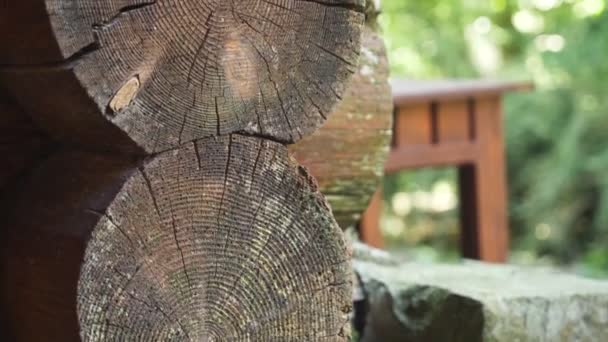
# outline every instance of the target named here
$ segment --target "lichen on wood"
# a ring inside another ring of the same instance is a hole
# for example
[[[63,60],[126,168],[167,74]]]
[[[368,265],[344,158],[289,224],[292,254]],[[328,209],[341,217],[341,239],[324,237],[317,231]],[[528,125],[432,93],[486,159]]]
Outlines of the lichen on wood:
[[[296,159],[309,168],[319,182],[322,192],[327,196],[337,220],[343,229],[351,227],[357,223],[373,194],[377,190],[384,171],[384,164],[388,155],[392,133],[392,113],[393,109],[391,91],[388,81],[389,69],[385,48],[381,37],[369,27],[364,27],[360,63],[343,99],[326,123],[319,131],[290,147]]]
[[[223,341],[237,339],[268,341],[277,338],[316,341],[343,341],[349,334],[351,274],[347,248],[341,232],[324,200],[307,174],[289,157],[286,148],[281,145],[256,138],[231,135],[196,142],[182,149],[163,154],[141,167],[127,182],[96,226],[86,251],[79,284],[78,310],[83,341],[130,340],[136,337],[149,340]]]

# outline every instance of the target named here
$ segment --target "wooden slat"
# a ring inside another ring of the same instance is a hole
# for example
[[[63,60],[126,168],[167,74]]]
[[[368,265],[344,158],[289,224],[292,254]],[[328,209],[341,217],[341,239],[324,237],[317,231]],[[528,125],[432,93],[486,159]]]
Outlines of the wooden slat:
[[[415,106],[401,106],[396,112],[394,137],[395,145],[397,146],[414,145],[427,145],[432,142],[431,105],[426,103]]]
[[[464,142],[468,141],[471,135],[469,121],[469,100],[462,100],[458,101],[441,102],[438,107],[438,139],[439,143]]]
[[[392,151],[385,166],[385,173],[393,173],[404,169],[439,166],[456,165],[471,163],[475,161],[478,153],[478,148],[475,144],[466,142],[467,143],[456,143],[435,145],[419,146],[408,146],[398,148]]]
[[[506,92],[530,90],[534,88],[533,82],[525,81],[508,81],[486,80],[413,80],[393,79],[391,82],[394,100],[397,105],[409,105],[440,100],[445,101],[457,99],[464,99],[470,97],[480,98],[481,97],[494,97]]]
[[[392,173],[407,169],[442,166],[459,166],[459,173],[463,252],[466,257],[493,262],[505,262],[508,256],[509,235],[507,217],[507,193],[501,107],[501,97],[504,92],[519,90],[530,90],[534,86],[529,82],[472,81],[403,81],[392,81],[394,99],[397,109],[395,127],[395,145],[385,166],[385,173]],[[361,231],[367,242],[379,233],[378,223],[382,204],[373,200],[361,223]]]

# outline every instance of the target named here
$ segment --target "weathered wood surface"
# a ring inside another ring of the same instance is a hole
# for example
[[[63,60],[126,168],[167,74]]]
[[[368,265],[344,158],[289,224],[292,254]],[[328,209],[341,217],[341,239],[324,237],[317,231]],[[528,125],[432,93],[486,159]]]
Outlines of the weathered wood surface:
[[[349,332],[347,315],[350,310],[350,264],[341,232],[311,177],[289,157],[285,146],[255,138],[233,135],[199,142],[175,152],[169,152],[146,164],[128,181],[97,226],[87,249],[79,287],[79,310],[84,340],[131,340],[136,337],[155,340],[217,341],[247,338],[256,341],[285,340],[342,341]]]
[[[346,341],[350,339],[348,315],[351,310],[352,275],[344,237],[314,179],[291,157],[285,145],[314,132],[334,110],[358,64],[364,7],[363,0],[155,0],[151,1],[123,0],[75,1],[62,0],[0,1],[0,44],[11,48],[0,50],[0,86],[6,89],[26,115],[15,115],[53,142],[53,150],[31,155],[31,163],[19,160],[3,180],[10,184],[0,194],[3,220],[0,239],[0,340],[15,341],[218,341],[223,340],[290,341]],[[16,130],[8,147],[31,134]],[[4,132],[20,126],[7,119],[0,119]]]
[[[322,193],[326,195],[340,226],[345,229],[357,223],[377,188],[383,175],[385,162],[389,152],[392,130],[392,116],[393,106],[390,86],[388,82],[389,68],[384,44],[381,37],[368,26],[363,31],[360,65],[347,90],[343,100],[332,114],[325,125],[317,132],[290,147],[296,159],[308,168],[319,182]]]
[[[351,276],[349,256],[343,236],[315,182],[289,155],[285,146],[259,138],[231,135],[202,140],[162,154],[140,165],[138,161],[79,152],[63,152],[55,155],[38,167],[18,191],[10,195],[10,209],[1,241],[2,259],[2,312],[8,328],[2,334],[11,341],[75,341],[80,335],[84,341],[156,340],[213,341],[248,338],[252,340],[345,341],[349,335]]]
[[[127,141],[131,139],[146,152],[158,152],[199,138],[242,131],[286,142],[294,142],[316,130],[325,120],[343,94],[346,82],[357,67],[360,43],[360,28],[364,18],[363,0],[270,0],[225,1],[221,0],[99,0],[95,1],[34,0],[26,2],[3,1],[0,16],[0,46],[11,46],[0,51],[0,79],[34,115],[35,120],[59,138],[95,146],[104,145],[114,148],[132,148]]]

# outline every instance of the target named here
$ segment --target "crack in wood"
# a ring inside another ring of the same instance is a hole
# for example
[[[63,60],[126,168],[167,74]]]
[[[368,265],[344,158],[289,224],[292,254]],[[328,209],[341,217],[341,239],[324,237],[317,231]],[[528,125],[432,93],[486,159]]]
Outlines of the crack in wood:
[[[61,61],[36,64],[27,64],[17,65],[13,64],[7,65],[0,64],[0,73],[25,73],[50,72],[64,70],[69,70],[75,68],[78,63],[84,58],[99,50],[101,46],[97,40],[85,46],[67,58]]]
[[[119,9],[117,14],[110,18],[101,22],[102,23],[96,23],[92,25],[94,30],[102,30],[106,28],[110,27],[116,23],[119,18],[126,14],[140,10],[157,4],[157,0],[153,0],[155,1],[151,1],[138,4],[128,5],[123,7]]]
[[[101,49],[101,46],[97,31],[102,30],[114,24],[119,18],[125,14],[145,8],[156,4],[157,0],[148,2],[122,7],[115,16],[101,23],[95,23],[91,26],[93,30],[94,41],[80,49],[67,58],[61,61],[35,64],[24,64],[20,65],[12,64],[0,64],[0,73],[23,73],[48,72],[74,69],[82,59]]]

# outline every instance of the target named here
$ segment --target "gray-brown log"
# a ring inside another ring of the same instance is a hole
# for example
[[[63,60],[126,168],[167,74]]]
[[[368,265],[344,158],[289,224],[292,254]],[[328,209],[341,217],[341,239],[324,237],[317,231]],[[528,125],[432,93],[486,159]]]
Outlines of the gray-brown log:
[[[384,165],[389,151],[392,131],[392,116],[393,106],[390,86],[388,82],[389,68],[383,40],[371,27],[375,20],[375,13],[370,13],[367,27],[363,30],[362,49],[359,68],[348,87],[344,98],[327,122],[318,132],[289,147],[296,159],[310,169],[320,185],[321,192],[326,195],[340,226],[345,229],[356,224],[378,186],[383,175]]]
[[[356,68],[360,44],[360,29],[363,22],[363,0],[97,0],[93,1],[47,0],[16,1],[4,0],[0,4],[0,46],[11,47],[0,51],[0,81],[12,91],[34,116],[38,123],[60,139],[109,148],[134,149],[128,139],[147,152],[158,152],[207,136],[239,132],[265,136],[282,142],[294,142],[316,130],[324,121],[344,92],[345,84]]]
[[[9,197],[11,215],[1,241],[2,257],[2,318],[8,320],[4,337],[11,341],[95,341],[347,341],[350,335],[347,315],[351,309],[351,277],[349,255],[343,236],[315,182],[289,155],[285,146],[259,138],[232,135],[204,139],[158,155],[142,164],[136,160],[120,161],[108,156],[66,152],[52,157],[34,172],[19,191]]]

